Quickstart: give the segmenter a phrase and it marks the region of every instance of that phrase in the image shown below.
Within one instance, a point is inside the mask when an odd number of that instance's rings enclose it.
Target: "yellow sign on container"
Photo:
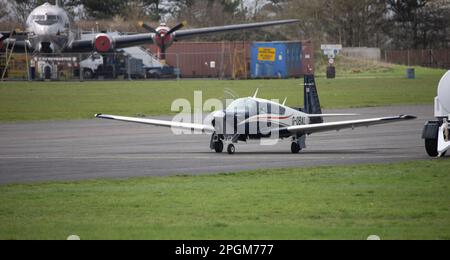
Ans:
[[[276,49],[274,48],[259,48],[258,51],[258,60],[261,61],[275,61],[276,57]]]

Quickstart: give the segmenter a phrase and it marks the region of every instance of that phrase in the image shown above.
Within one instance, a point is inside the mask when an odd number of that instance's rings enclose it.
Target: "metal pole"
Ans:
[[[179,64],[179,53],[176,53],[176,57],[177,69],[176,67],[177,72],[176,70],[177,76],[177,80],[180,80],[180,76],[181,72]]]
[[[113,64],[112,69],[113,67],[113,78],[116,79],[117,79],[116,65],[117,63],[117,54],[114,50],[113,55],[113,62],[114,60]]]
[[[82,63],[81,65],[82,59],[82,55],[80,52],[79,57],[78,63],[79,65],[79,74],[80,82],[83,82],[84,81],[83,72]]]
[[[407,59],[408,67],[410,67],[410,51],[408,48],[407,53]]]
[[[130,60],[130,56],[128,56],[127,59],[127,65],[128,79],[129,81],[133,80],[131,79],[131,75]]]
[[[30,72],[30,68],[29,64],[28,53],[27,46],[25,46],[25,51],[26,61],[27,73],[28,81],[31,81]]]
[[[72,61],[71,59],[71,73],[70,80],[73,80],[74,78],[75,61],[73,60],[76,58],[72,57],[71,57]],[[72,56],[72,54],[70,54],[68,55]]]
[[[226,42],[222,41],[222,49],[221,56],[220,73],[220,79],[223,80],[224,78],[225,70],[224,72],[224,67],[225,51],[225,43]]]

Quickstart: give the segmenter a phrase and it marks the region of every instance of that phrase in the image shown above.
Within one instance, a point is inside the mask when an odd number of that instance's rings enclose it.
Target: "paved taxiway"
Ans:
[[[327,113],[358,113],[360,118],[412,114],[418,116],[417,120],[372,127],[318,134],[308,137],[307,144],[308,148],[297,155],[290,154],[290,140],[282,141],[275,146],[260,146],[258,142],[236,145],[237,154],[233,155],[212,153],[209,149],[210,136],[203,135],[173,136],[170,129],[158,127],[96,119],[75,121],[4,123],[0,124],[0,184],[60,180],[74,180],[100,178],[122,178],[142,176],[159,176],[227,172],[258,169],[331,165],[392,162],[427,158],[421,138],[421,131],[426,120],[433,119],[433,108],[430,104],[419,106],[403,106],[323,111]]]

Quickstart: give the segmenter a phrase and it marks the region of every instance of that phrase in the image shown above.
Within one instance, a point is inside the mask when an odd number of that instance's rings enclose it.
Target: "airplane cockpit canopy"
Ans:
[[[56,15],[34,15],[32,18],[33,21],[41,25],[46,25],[48,26],[59,23],[62,20],[60,16]]]
[[[250,98],[241,98],[243,99],[238,99],[234,101],[227,107],[226,112],[229,113],[244,113],[248,112],[251,114],[256,114],[257,110],[257,102],[254,100]]]
[[[275,104],[271,102],[261,102],[251,98],[241,98],[243,99],[238,99],[231,103],[226,110],[227,113],[244,113],[248,112],[252,115],[257,114],[278,114],[283,115],[286,113],[286,109],[279,105]]]

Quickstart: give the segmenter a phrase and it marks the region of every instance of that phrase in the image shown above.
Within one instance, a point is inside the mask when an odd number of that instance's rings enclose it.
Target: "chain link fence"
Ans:
[[[121,52],[114,53],[92,53],[88,54],[70,53],[55,55],[51,54],[35,56],[14,53],[9,58],[4,54],[0,55],[0,74],[3,80],[50,80],[71,81],[104,80],[137,80],[171,78],[208,78],[231,79],[247,79],[249,74],[250,58],[245,52],[221,53],[214,52],[196,53],[167,53],[165,62],[158,60],[154,56],[142,55],[131,55]]]
[[[426,50],[385,50],[382,54],[382,58],[385,62],[410,66],[419,66],[435,68],[450,69],[450,49],[428,49]]]

